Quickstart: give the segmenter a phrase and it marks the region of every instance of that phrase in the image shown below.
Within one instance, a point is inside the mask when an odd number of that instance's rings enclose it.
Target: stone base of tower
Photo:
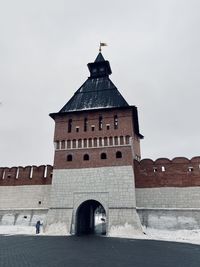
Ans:
[[[135,208],[135,196],[134,175],[132,166],[115,166],[113,167],[109,167],[77,169],[54,169],[53,176],[51,196],[51,206],[48,214],[46,230],[52,225],[61,224],[66,229],[66,233],[75,234],[79,232],[78,226],[81,220],[87,220],[84,214],[89,214],[88,216],[92,215],[88,213],[88,209],[94,209],[98,202],[104,210],[106,215],[106,219],[104,219],[106,226],[106,234],[109,234],[110,228],[117,226],[122,226],[129,223],[136,231],[141,231],[141,224]],[[87,208],[87,202],[89,206]]]

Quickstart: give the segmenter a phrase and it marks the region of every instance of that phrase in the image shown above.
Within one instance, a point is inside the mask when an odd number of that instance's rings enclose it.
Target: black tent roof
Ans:
[[[109,78],[110,73],[111,75],[111,70],[109,62],[104,59],[101,53],[99,53],[94,63],[88,63],[88,67],[90,71],[90,76],[81,87],[77,90],[73,96],[65,105],[59,112],[60,113],[65,112],[69,112],[81,110],[87,110],[99,108],[121,107],[125,107],[129,106],[125,100],[116,87]]]

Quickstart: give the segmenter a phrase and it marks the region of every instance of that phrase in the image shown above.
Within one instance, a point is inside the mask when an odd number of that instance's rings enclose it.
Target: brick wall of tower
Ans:
[[[70,168],[88,168],[110,166],[123,166],[132,165],[132,161],[135,156],[134,152],[140,158],[139,139],[134,132],[134,128],[132,110],[128,109],[123,110],[117,109],[112,110],[98,110],[69,113],[55,118],[55,133],[54,138],[55,146],[54,169]],[[72,120],[72,127],[71,132],[68,132],[68,124],[69,120]],[[117,114],[118,126],[114,127],[114,118]],[[102,129],[99,129],[99,117],[102,116]],[[107,157],[106,159],[101,159],[101,153],[106,153]],[[84,121],[87,117],[87,130],[84,129]],[[85,154],[89,154],[89,161],[83,159]],[[121,152],[122,156],[121,158],[116,157],[116,152]],[[67,160],[68,155],[72,156],[72,161]]]

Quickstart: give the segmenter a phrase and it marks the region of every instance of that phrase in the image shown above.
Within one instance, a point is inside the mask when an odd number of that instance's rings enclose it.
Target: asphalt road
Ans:
[[[57,237],[35,236],[0,236],[0,267],[59,267],[112,267],[124,267],[124,266],[139,267],[200,267],[200,246],[181,243],[143,240],[124,239],[100,237]]]

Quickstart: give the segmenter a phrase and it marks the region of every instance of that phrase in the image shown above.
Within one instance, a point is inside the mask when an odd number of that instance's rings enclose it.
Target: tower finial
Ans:
[[[100,53],[102,51],[102,47],[105,46],[107,46],[107,44],[102,42],[100,42],[99,51]]]

